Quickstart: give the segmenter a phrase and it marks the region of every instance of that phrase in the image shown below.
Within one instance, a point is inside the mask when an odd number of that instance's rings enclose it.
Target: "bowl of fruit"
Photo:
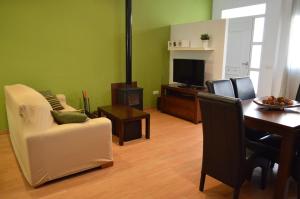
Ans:
[[[266,97],[256,98],[252,101],[255,101],[253,102],[263,107],[265,107],[269,109],[283,110],[286,108],[290,108],[299,107],[300,105],[300,103],[297,101],[295,101],[285,97],[277,97],[277,98],[273,96],[268,96]]]

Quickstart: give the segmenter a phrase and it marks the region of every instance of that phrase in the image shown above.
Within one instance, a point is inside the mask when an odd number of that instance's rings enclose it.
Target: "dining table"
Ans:
[[[291,175],[291,171],[293,159],[295,155],[295,140],[299,137],[300,133],[300,107],[291,108],[287,108],[282,110],[274,110],[263,107],[257,104],[252,100],[244,100],[242,102],[244,117],[244,122],[247,127],[266,132],[279,135],[282,137],[280,148],[278,170],[273,193],[273,199],[283,199],[287,198],[288,186],[289,179]]]

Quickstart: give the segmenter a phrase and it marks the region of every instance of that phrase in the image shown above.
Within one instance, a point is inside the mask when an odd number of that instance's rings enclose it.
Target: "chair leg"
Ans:
[[[297,182],[297,199],[300,199],[300,182]]]
[[[273,169],[275,165],[275,162],[272,161],[270,165],[270,169],[271,167]]]
[[[252,176],[254,168],[251,168],[246,174],[246,180],[250,182],[252,180]]]
[[[204,187],[206,175],[205,173],[201,172],[200,184],[199,189],[202,193],[204,191]]]
[[[240,187],[236,187],[235,189],[234,187],[233,199],[239,199]]]
[[[268,175],[268,166],[266,167],[262,167],[261,178],[261,189],[265,190],[263,189],[265,189]]]

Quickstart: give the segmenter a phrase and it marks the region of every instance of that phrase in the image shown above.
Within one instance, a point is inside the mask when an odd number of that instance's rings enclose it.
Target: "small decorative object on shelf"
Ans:
[[[168,48],[172,48],[173,46],[173,42],[172,41],[168,41]]]
[[[208,42],[208,40],[203,40],[203,41],[197,40],[180,40],[176,41],[168,41],[168,50],[171,51],[208,51],[212,52],[213,50],[208,47],[208,44],[203,44],[206,42]],[[206,39],[209,38],[208,34],[203,34],[206,35],[202,38]],[[202,41],[202,47],[201,45],[201,41]]]
[[[175,42],[171,42],[173,43],[173,47],[177,47],[177,42],[173,41]]]
[[[170,51],[207,51],[211,52],[215,50],[213,49],[204,49],[201,47],[202,48],[197,47],[196,49],[196,47],[190,48],[192,47],[188,48],[177,48],[179,47],[175,48],[177,47],[173,47],[168,49]]]
[[[190,41],[188,40],[179,40],[178,43],[178,47],[189,48],[190,46]]]
[[[168,46],[169,50],[171,48],[189,48],[190,46],[190,41],[188,40],[180,40],[176,41],[170,41],[168,42]]]
[[[208,44],[210,37],[207,33],[203,34],[202,34],[200,39],[202,40],[202,45],[203,49],[209,49]]]

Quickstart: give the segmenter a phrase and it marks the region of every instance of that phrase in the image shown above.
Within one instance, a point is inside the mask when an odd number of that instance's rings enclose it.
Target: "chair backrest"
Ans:
[[[240,184],[242,180],[245,167],[245,146],[244,142],[245,138],[243,120],[243,113],[240,99],[218,96],[207,93],[199,94],[203,123],[203,154],[202,171],[207,174],[217,179],[230,186],[234,187]]]
[[[235,97],[235,95],[232,83],[230,80],[218,80],[214,81],[206,81],[206,84],[210,93],[222,96],[233,97]]]
[[[295,100],[300,102],[300,85],[299,85],[296,96]]]
[[[252,99],[256,97],[255,91],[251,80],[249,77],[243,77],[239,78],[232,78],[230,79],[232,82],[236,98],[240,98],[242,100]]]

